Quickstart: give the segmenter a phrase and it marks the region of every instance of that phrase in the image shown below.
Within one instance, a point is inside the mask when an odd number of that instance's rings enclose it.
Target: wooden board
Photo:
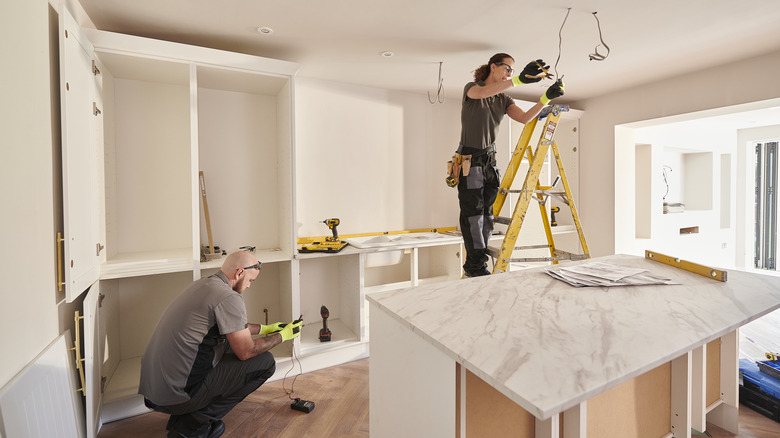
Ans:
[[[465,388],[466,418],[466,436],[460,438],[473,437],[490,437],[511,436],[517,438],[533,438],[535,434],[535,417],[474,374],[466,370]],[[455,398],[460,399],[459,392]]]
[[[603,438],[656,438],[664,436],[671,431],[671,364],[667,363],[594,397],[587,402],[587,436]]]
[[[720,377],[720,339],[717,339],[707,344],[706,353],[706,382],[705,403],[705,407],[710,406],[721,398]]]

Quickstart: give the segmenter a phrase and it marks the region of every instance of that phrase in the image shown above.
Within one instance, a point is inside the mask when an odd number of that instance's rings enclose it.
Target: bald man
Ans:
[[[268,326],[248,323],[242,294],[260,274],[260,264],[252,254],[244,250],[229,254],[218,273],[194,282],[176,297],[164,312],[152,336],[142,360],[139,394],[143,394],[148,407],[171,415],[166,427],[169,438],[193,437],[202,438],[215,438],[224,434],[225,426],[222,417],[275,373],[275,360],[269,350],[280,343],[299,336],[302,322],[298,320],[288,324],[276,323]],[[252,338],[260,333],[268,336]]]

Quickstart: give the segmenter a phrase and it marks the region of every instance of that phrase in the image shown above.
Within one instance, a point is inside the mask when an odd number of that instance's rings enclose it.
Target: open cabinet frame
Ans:
[[[244,297],[250,322],[293,320],[298,313],[298,265],[293,259],[296,239],[294,224],[294,80],[299,64],[89,29],[80,27],[63,1],[60,10],[60,47],[62,119],[65,297],[71,303],[84,294],[87,437],[95,437],[102,423],[147,411],[137,392],[140,360],[152,332],[168,303],[190,282],[218,271],[225,256],[201,259],[201,245],[208,245],[199,173],[204,171],[214,243],[230,252],[242,246],[255,247],[254,254],[263,264],[263,272]],[[289,342],[272,350],[278,360],[291,362],[292,346]],[[237,205],[244,207],[239,215],[235,214]]]

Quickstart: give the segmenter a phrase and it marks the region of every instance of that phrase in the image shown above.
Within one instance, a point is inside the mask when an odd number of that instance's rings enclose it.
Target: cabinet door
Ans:
[[[97,162],[95,141],[99,118],[96,114],[95,83],[92,65],[93,52],[91,44],[81,34],[80,28],[63,4],[60,10],[60,77],[62,148],[64,251],[64,270],[67,302],[72,302],[96,281],[99,275],[99,252],[101,248],[98,238],[97,203]]]
[[[100,309],[103,297],[100,292],[100,284],[96,281],[89,290],[83,302],[84,326],[84,361],[86,408],[86,420],[87,438],[96,438],[101,425],[100,421],[103,389],[102,380],[102,367],[104,356],[105,330],[105,323],[100,316]]]

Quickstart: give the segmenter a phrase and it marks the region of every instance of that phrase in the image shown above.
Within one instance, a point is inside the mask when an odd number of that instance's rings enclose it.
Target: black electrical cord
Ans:
[[[302,365],[295,352],[295,347],[293,343],[292,348],[292,353],[291,368],[286,372],[282,382],[282,386],[284,391],[287,395],[290,400],[296,400],[291,396],[294,392],[294,384],[298,376],[302,374]],[[296,359],[297,360],[300,371],[298,374],[296,374],[292,380],[290,391],[288,392],[285,385],[286,380],[290,372],[294,371]]]

